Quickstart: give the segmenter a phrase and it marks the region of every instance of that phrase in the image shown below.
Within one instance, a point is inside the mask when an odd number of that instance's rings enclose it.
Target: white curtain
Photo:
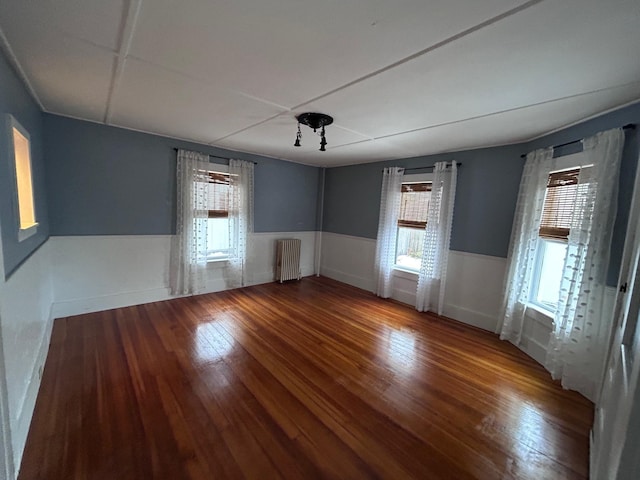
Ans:
[[[547,148],[528,153],[521,179],[518,197],[517,201],[507,262],[508,268],[505,286],[505,295],[502,310],[502,325],[498,327],[501,339],[511,341],[519,345],[523,328],[526,307],[530,297],[531,281],[535,263],[537,244],[547,182],[549,173],[552,169],[553,155],[553,148]]]
[[[379,222],[377,237],[375,264],[376,294],[383,298],[391,297],[392,275],[393,267],[395,260],[397,229],[397,224],[400,212],[402,180],[404,172],[404,168],[394,167],[384,168],[383,175]]]
[[[583,141],[584,151],[588,158],[585,163],[593,167],[580,169],[578,195],[568,241],[567,250],[558,306],[555,316],[553,329],[547,351],[546,365],[554,379],[561,379],[563,387],[578,391],[593,401],[597,401],[613,320],[613,312],[603,310],[606,281],[612,234],[617,208],[617,190],[620,164],[624,142],[624,134],[621,128],[600,133]]]
[[[170,285],[172,294],[177,295],[195,294],[201,291],[204,287],[207,259],[208,189],[208,177],[202,167],[209,159],[207,155],[189,151],[179,150],[177,156],[177,201],[176,214],[177,218],[176,233],[172,240],[172,246],[170,276]]]
[[[454,160],[448,167],[447,162],[436,162],[434,169],[434,174],[425,235],[422,252],[422,260],[418,280],[416,296],[416,310],[421,311],[431,311],[436,310],[438,314],[442,315],[444,300],[446,276],[457,180],[457,164]]]
[[[225,272],[225,279],[228,288],[237,288],[245,285],[247,281],[246,271],[249,235],[253,230],[253,198],[254,166],[253,162],[231,159],[229,165],[230,192],[229,205],[229,232],[230,250],[228,262]]]

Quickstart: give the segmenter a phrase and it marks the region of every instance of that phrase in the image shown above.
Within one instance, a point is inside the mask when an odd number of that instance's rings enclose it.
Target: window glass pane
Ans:
[[[426,226],[428,208],[431,195],[431,183],[418,183],[416,184],[402,184],[401,203],[398,224],[400,226],[418,226],[422,227]]]
[[[15,126],[13,129],[13,137],[17,186],[19,214],[19,223],[20,229],[26,229],[32,226],[36,223],[33,194],[33,189],[31,171],[30,147],[28,138],[23,135]]]
[[[214,180],[210,178],[208,185],[208,206],[209,210],[220,211],[228,211],[228,205],[229,189],[228,180],[225,184],[223,181]],[[210,175],[215,176],[216,180],[219,177],[224,177],[220,174],[215,174],[211,173]]]
[[[398,227],[396,255],[396,265],[409,269],[415,270],[419,270],[421,265],[422,249],[424,240],[425,230],[405,227]]]
[[[227,218],[208,218],[207,241],[207,259],[210,260],[224,259],[228,257],[229,247],[229,227]]]
[[[540,240],[538,248],[539,262],[539,273],[537,281],[537,291],[534,299],[536,303],[549,309],[555,311],[559,298],[559,294],[567,245],[564,243],[544,240]]]
[[[580,168],[552,173],[549,176],[545,196],[539,234],[542,238],[548,238],[567,239],[571,227],[578,186]]]

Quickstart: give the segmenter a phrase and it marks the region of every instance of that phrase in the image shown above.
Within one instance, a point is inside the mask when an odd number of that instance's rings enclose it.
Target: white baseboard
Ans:
[[[497,315],[502,298],[502,288],[506,266],[506,259],[502,258],[454,251],[450,251],[445,302],[444,314],[459,321],[494,332],[498,320]],[[374,270],[376,240],[323,232],[322,237],[322,257],[321,274],[339,281],[374,292],[373,268]],[[396,270],[393,275],[392,298],[409,305],[415,305],[417,275]]]
[[[14,436],[14,443],[13,450],[16,479],[19,474],[20,465],[33,415],[40,386],[43,372],[48,353],[53,325],[53,319],[51,316],[47,322],[41,339],[35,363],[34,363],[24,401],[17,415],[17,424],[16,433],[20,431],[20,435]]]
[[[373,280],[369,278],[362,277],[326,267],[321,267],[321,275],[325,276],[332,279],[372,292],[373,290]]]
[[[596,465],[595,465],[597,453],[595,447],[595,437],[594,428],[592,428],[589,435],[589,477],[591,480],[595,479],[596,475]],[[597,420],[597,415],[594,423],[594,427]]]
[[[54,317],[62,317],[165,300],[172,298],[169,287],[171,245],[172,237],[168,235],[134,236],[100,236],[52,237],[50,241],[53,249],[52,264],[54,275]],[[247,263],[246,285],[254,285],[274,281],[275,247],[278,238],[297,238],[302,241],[301,258],[302,276],[313,274],[316,232],[269,232],[250,235]],[[224,278],[224,269],[211,263],[207,270],[206,285],[201,293],[209,293],[228,289]]]
[[[373,267],[375,258],[376,240],[339,234],[323,231],[321,245],[322,253],[320,271],[321,275],[349,284],[368,291],[374,291]]]
[[[168,288],[155,288],[153,289],[131,292],[126,292],[88,298],[75,299],[55,302],[52,307],[54,318],[59,318],[100,311],[166,300],[173,298]]]
[[[546,360],[547,350],[546,345],[542,344],[534,338],[522,337],[520,344],[516,346],[521,350],[540,364],[544,365]]]
[[[271,270],[254,273],[250,276],[253,277],[247,282],[247,286],[251,286],[256,285],[274,282],[275,280],[275,269],[272,268]],[[313,265],[300,265],[300,272],[301,278],[309,276],[314,275],[314,269]]]
[[[108,295],[55,302],[52,306],[52,318],[61,318],[76,315],[132,306],[161,301],[177,298],[171,294],[169,288],[156,288],[154,289],[145,290],[134,292],[127,292]],[[274,278],[273,272],[263,272],[253,276],[253,280],[246,284],[250,286],[273,282]],[[228,288],[223,279],[216,279],[209,283],[206,290],[200,293],[213,293],[226,290]],[[308,268],[303,268],[301,277],[313,275],[313,272]]]
[[[272,269],[271,271],[265,271],[253,274],[252,279],[248,282],[248,286],[258,285],[260,284],[269,283],[275,281],[275,273]]]
[[[394,287],[391,296],[393,299],[411,306],[415,306],[416,302],[416,290],[410,291]]]
[[[479,328],[493,332],[495,331],[498,319],[491,315],[457,305],[449,304],[445,304],[443,310],[443,315],[456,320]]]

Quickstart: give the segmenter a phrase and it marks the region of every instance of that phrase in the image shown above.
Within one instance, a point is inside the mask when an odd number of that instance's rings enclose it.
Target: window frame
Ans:
[[[13,115],[8,114],[8,132],[9,138],[8,142],[9,154],[12,164],[15,189],[15,213],[17,221],[17,232],[18,242],[21,242],[37,233],[39,224],[38,220],[35,198],[35,189],[34,185],[32,151],[30,134]],[[20,185],[24,183],[19,177],[19,170],[16,144],[14,131],[24,138],[27,144],[27,183],[29,188],[28,192],[21,192]],[[22,219],[22,208],[26,208],[31,211],[33,221],[23,226]],[[23,205],[21,199],[26,194],[28,198],[29,205]]]
[[[547,246],[550,243],[567,244],[560,240],[548,238],[545,238],[538,236],[536,248],[534,267],[531,278],[531,286],[529,294],[529,304],[550,314],[555,315],[555,309],[553,309],[547,304],[538,301],[537,299],[540,286],[542,267]]]
[[[541,311],[552,319],[555,315],[557,309],[552,309],[546,304],[537,302],[538,292],[541,278],[540,277],[542,265],[544,258],[544,253],[541,254],[540,247],[543,242],[552,242],[565,243],[560,240],[555,240],[554,239],[541,237],[538,233],[534,265],[530,275],[530,285],[528,302],[528,306],[533,308],[534,310]],[[587,155],[582,151],[561,157],[554,158],[549,169],[545,174],[546,179],[553,173],[560,171],[575,169],[581,169],[589,166]],[[545,194],[547,188],[545,183]]]
[[[421,173],[417,174],[403,174],[402,184],[419,183],[433,183],[433,173]],[[394,254],[395,259],[393,269],[394,270],[416,275],[419,273],[420,268],[415,269],[402,265],[397,264],[398,237],[400,226],[398,226],[396,221],[396,239],[394,248],[395,256]],[[407,229],[412,227],[403,227]]]
[[[228,165],[213,163],[200,163],[198,169],[204,172],[208,175],[211,174],[218,174],[226,176],[230,176]],[[207,250],[207,265],[210,266],[220,265],[225,262],[229,262],[229,255],[224,257],[212,258],[209,257],[209,250]],[[226,216],[218,215],[220,214],[211,215],[211,212],[218,212],[216,211],[208,210],[207,222],[212,219],[219,218],[226,218],[228,222],[228,210]],[[207,238],[209,235],[209,223],[207,226]]]

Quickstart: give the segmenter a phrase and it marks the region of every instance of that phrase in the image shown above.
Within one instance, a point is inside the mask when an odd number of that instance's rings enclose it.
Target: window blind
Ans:
[[[229,177],[225,174],[214,172],[207,172],[208,178],[208,201],[209,209],[208,214],[209,218],[221,218],[228,217],[229,193]]]
[[[543,238],[553,239],[567,241],[569,234],[573,217],[574,206],[576,202],[580,169],[573,169],[568,171],[554,172],[549,175],[544,202],[541,222],[539,230],[539,236]]]
[[[431,183],[423,182],[425,183],[412,183],[402,184],[401,205],[400,213],[398,222],[398,226],[403,227],[420,228],[424,229],[426,227],[427,215],[431,193]]]

